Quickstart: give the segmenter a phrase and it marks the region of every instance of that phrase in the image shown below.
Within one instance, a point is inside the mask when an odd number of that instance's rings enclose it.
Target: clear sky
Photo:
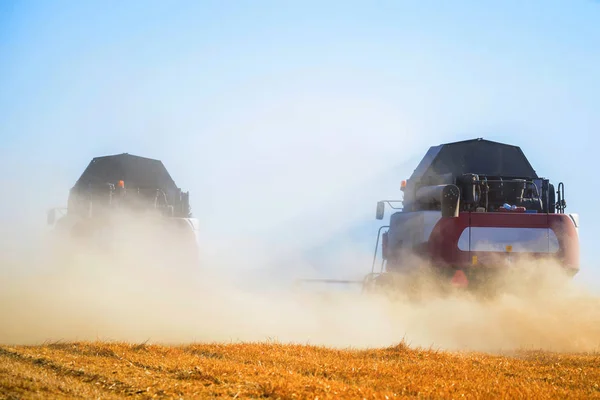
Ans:
[[[4,173],[2,211],[4,239],[17,223],[30,226],[43,223],[46,207],[65,204],[68,190],[93,156],[126,152],[163,160],[178,185],[191,191],[193,210],[209,237],[237,241],[268,258],[271,250],[307,250],[359,226],[367,226],[360,236],[369,250],[375,239],[374,205],[379,198],[397,197],[399,181],[407,177],[430,145],[477,137],[520,145],[539,174],[565,183],[568,211],[581,214],[582,279],[600,286],[599,251],[595,241],[599,223],[597,178],[600,76],[600,3],[593,1],[467,1],[287,2],[265,1],[5,1],[0,2],[0,164]]]

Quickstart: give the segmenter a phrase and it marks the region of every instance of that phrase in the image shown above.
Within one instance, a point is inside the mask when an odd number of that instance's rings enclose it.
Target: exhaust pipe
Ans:
[[[433,205],[441,205],[442,217],[458,217],[459,212],[460,190],[455,184],[446,184],[444,185],[435,185],[422,187],[417,190],[416,195],[416,200],[421,203]]]

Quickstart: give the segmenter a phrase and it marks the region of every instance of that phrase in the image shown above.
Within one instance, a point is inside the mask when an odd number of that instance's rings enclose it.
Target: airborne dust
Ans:
[[[209,251],[210,242],[203,243],[200,268],[187,267],[184,260],[172,260],[171,254],[178,251],[178,241],[166,231],[153,230],[151,220],[136,220],[122,214],[118,219],[120,228],[113,238],[101,246],[85,248],[76,241],[60,246],[44,235],[21,250],[23,257],[2,258],[4,266],[13,263],[15,268],[3,268],[0,283],[0,343],[15,344],[78,340],[113,340],[138,342],[187,343],[197,341],[262,341],[267,340],[346,347],[393,346],[404,339],[409,345],[442,349],[499,352],[525,348],[555,351],[596,351],[600,343],[600,299],[565,279],[550,265],[534,265],[522,266],[528,275],[510,282],[509,291],[492,299],[482,300],[459,294],[446,298],[431,292],[416,302],[405,299],[360,295],[359,290],[343,291],[320,286],[324,293],[317,293],[309,288],[295,288],[292,281],[281,278],[264,279],[259,283],[243,285],[245,272],[250,283],[252,269],[233,266],[253,263],[252,253],[235,252],[235,243],[223,254]]]

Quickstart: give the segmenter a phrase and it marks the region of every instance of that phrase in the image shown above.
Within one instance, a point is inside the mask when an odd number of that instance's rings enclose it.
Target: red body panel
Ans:
[[[447,267],[470,264],[470,252],[466,252],[459,250],[458,243],[461,233],[470,225],[470,213],[462,213],[456,218],[441,218],[432,230],[427,246],[428,254],[432,264],[441,267]]]
[[[579,271],[580,255],[579,238],[578,233],[573,222],[569,216],[564,214],[552,214],[548,216],[548,221],[550,228],[554,231],[558,238],[559,244],[559,251],[557,255],[563,267],[567,268],[575,272]]]
[[[435,266],[461,268],[470,267],[475,265],[496,267],[509,260],[515,261],[522,257],[542,259],[549,258],[557,261],[564,267],[576,272],[579,268],[579,242],[576,227],[570,216],[565,214],[534,214],[512,213],[461,213],[457,218],[447,217],[440,219],[434,227],[425,248],[421,250],[421,255],[426,255]],[[558,252],[528,252],[516,253],[505,251],[465,251],[460,249],[458,244],[462,233],[467,227],[512,228],[550,228],[558,240]],[[476,256],[476,264],[472,256]]]

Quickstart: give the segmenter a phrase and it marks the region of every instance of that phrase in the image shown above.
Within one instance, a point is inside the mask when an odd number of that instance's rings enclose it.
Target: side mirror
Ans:
[[[56,218],[55,212],[56,210],[54,209],[52,209],[48,211],[47,216],[47,224],[50,225],[54,225]]]
[[[380,201],[377,203],[376,214],[376,219],[381,220],[383,219],[384,215],[385,206],[384,202]]]

